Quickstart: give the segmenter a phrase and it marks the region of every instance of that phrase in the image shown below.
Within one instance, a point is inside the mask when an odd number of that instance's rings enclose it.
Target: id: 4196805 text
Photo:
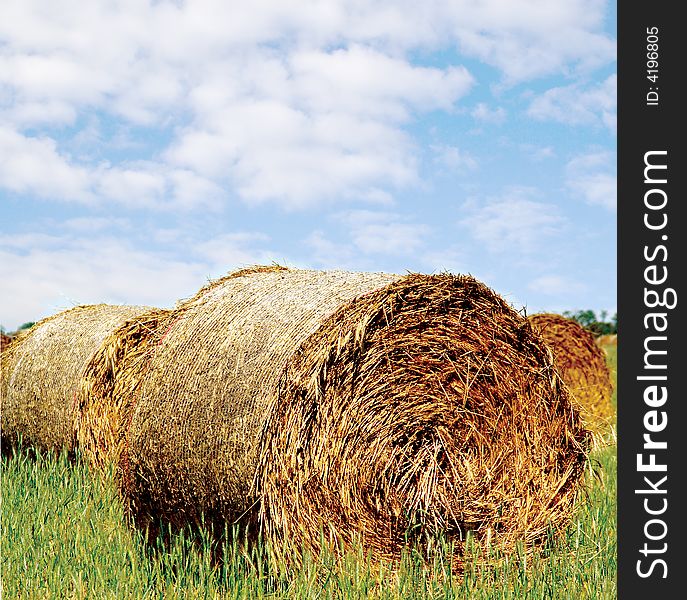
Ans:
[[[659,66],[659,39],[658,35],[659,31],[659,27],[647,27],[646,32],[646,65],[647,79],[650,83],[646,98],[646,102],[647,106],[658,106],[659,100],[658,86]]]

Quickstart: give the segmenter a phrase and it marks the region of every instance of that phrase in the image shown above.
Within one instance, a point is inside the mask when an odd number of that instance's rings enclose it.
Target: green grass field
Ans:
[[[270,562],[265,550],[245,551],[235,545],[227,549],[224,561],[213,561],[208,538],[192,541],[183,534],[174,537],[169,548],[161,553],[150,548],[126,525],[123,510],[115,490],[112,477],[94,477],[80,460],[71,465],[64,456],[31,459],[24,453],[2,461],[1,548],[2,598],[166,598],[450,598],[503,599],[523,598],[600,599],[616,597],[616,445],[594,453],[587,474],[588,496],[581,498],[575,518],[562,539],[552,540],[540,555],[517,555],[498,561],[498,567],[468,570],[461,581],[451,576],[438,551],[434,564],[428,567],[410,555],[395,575],[384,568],[372,570],[363,558],[351,555],[338,562],[327,556],[305,561],[301,568],[276,574],[267,567]],[[615,375],[616,347],[608,348],[608,358]]]

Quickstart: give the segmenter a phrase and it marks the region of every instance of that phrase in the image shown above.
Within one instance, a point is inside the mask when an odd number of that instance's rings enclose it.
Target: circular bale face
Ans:
[[[12,448],[21,436],[24,443],[40,450],[72,450],[74,445],[77,408],[76,394],[86,365],[107,335],[127,319],[150,308],[139,306],[120,306],[100,304],[75,307],[42,320],[13,342],[2,355],[2,435],[3,447]]]
[[[586,427],[595,434],[597,441],[603,433],[609,429],[615,413],[612,403],[613,384],[603,350],[596,344],[594,336],[575,321],[556,314],[541,313],[528,316],[531,325],[542,337],[553,353],[555,365],[570,391],[573,401],[580,411]]]
[[[519,540],[528,545],[544,538],[547,532],[567,524],[586,458],[588,438],[546,351],[526,321],[495,294],[471,277],[410,275],[338,309],[289,359],[263,433],[255,490],[261,494],[261,520],[274,547],[284,549],[285,555],[297,556],[304,548],[318,554],[322,538],[339,547],[352,548],[359,544],[372,555],[396,560],[407,541],[422,543],[437,534],[445,535],[461,549],[467,533],[508,550]]]

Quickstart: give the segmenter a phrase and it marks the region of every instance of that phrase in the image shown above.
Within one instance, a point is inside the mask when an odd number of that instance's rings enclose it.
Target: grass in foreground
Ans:
[[[152,552],[137,534],[126,526],[123,511],[110,479],[94,478],[83,464],[70,465],[65,457],[29,459],[25,453],[4,461],[2,472],[2,576],[3,598],[361,598],[369,596],[383,598],[615,598],[616,591],[615,447],[596,454],[596,473],[588,471],[590,493],[563,539],[551,543],[544,556],[512,556],[490,570],[468,570],[462,582],[451,577],[440,554],[430,570],[409,557],[396,577],[385,571],[375,574],[364,560],[349,556],[338,568],[331,556],[307,561],[300,569],[278,576],[268,574],[268,560],[257,551],[248,553],[233,545],[220,565],[212,564],[209,539],[194,543],[185,535],[174,536],[169,552]]]
[[[301,568],[278,575],[269,574],[267,550],[244,551],[236,545],[229,547],[224,561],[213,562],[209,538],[194,542],[185,534],[174,536],[167,552],[153,552],[140,537],[126,525],[122,506],[114,490],[113,477],[94,477],[80,460],[71,465],[64,456],[33,459],[22,453],[2,461],[0,550],[3,598],[190,598],[226,598],[243,599],[280,598],[456,598],[483,599],[550,598],[603,599],[616,597],[616,449],[613,445],[594,454],[587,475],[588,497],[581,501],[575,519],[562,538],[551,542],[540,556],[517,555],[501,560],[492,569],[467,569],[462,581],[451,576],[439,551],[429,569],[409,555],[396,575],[386,569],[374,570],[361,557],[349,556],[339,563],[330,557],[306,560]],[[608,355],[611,368],[615,369],[614,347]]]

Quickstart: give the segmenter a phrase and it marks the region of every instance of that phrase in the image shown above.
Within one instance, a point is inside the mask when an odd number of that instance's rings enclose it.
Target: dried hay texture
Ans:
[[[331,542],[347,548],[359,540],[373,556],[397,559],[405,542],[442,532],[460,544],[470,529],[478,539],[511,547],[518,539],[528,545],[567,523],[586,460],[588,436],[552,363],[551,355],[525,319],[481,283],[468,276],[321,272],[271,268],[237,273],[208,286],[162,321],[149,346],[154,348],[134,397],[125,408],[121,485],[139,526],[152,527],[158,518],[180,525],[201,520],[255,525],[292,561],[304,550],[319,551],[322,529]]]
[[[595,442],[599,443],[603,434],[609,429],[615,414],[612,403],[613,383],[605,358],[605,353],[596,343],[593,335],[574,320],[555,314],[541,313],[528,316],[532,325],[542,336],[551,349],[556,367],[559,371],[562,378],[569,388],[574,401],[577,404],[586,427],[595,434]]]
[[[40,321],[24,334],[16,338],[2,355],[2,406],[1,415],[3,452],[15,446],[20,435],[25,443],[39,450],[73,450],[75,440],[76,394],[84,368],[105,337],[125,320],[148,309],[140,306],[117,306],[101,304],[74,307]]]
[[[617,346],[617,334],[607,334],[598,336],[595,340],[596,344],[602,348],[602,349],[607,346]]]
[[[126,321],[109,334],[91,358],[85,369],[78,393],[78,403],[76,435],[81,454],[94,468],[103,470],[119,461],[123,442],[122,435],[123,408],[129,398],[134,398],[146,369],[153,348],[154,335],[160,323],[172,313],[168,310],[153,309]]]

